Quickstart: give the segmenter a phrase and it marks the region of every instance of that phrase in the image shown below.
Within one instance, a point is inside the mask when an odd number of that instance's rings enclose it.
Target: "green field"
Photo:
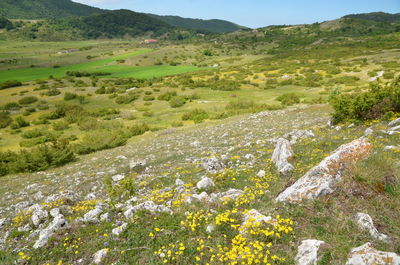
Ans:
[[[119,60],[123,60],[143,54],[151,52],[151,49],[141,49],[133,52],[105,59],[97,60],[90,62],[74,64],[73,65],[61,66],[57,68],[27,68],[6,70],[0,71],[0,82],[4,82],[8,80],[16,80],[24,82],[40,79],[47,79],[50,75],[56,78],[63,77],[66,73],[68,71],[104,72],[113,73],[107,77],[141,78],[149,78],[158,77],[177,74],[199,70],[199,67],[189,66],[168,66],[170,65],[139,67],[134,66],[114,65]]]

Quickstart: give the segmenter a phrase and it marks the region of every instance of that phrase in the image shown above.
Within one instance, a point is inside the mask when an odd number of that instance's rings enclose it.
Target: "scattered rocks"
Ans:
[[[299,139],[304,138],[314,138],[315,136],[315,135],[312,131],[308,130],[300,130],[296,129],[292,131],[283,136],[290,141],[290,144],[295,144]]]
[[[67,224],[66,220],[64,219],[62,215],[58,215],[58,216],[54,218],[52,222],[44,229],[41,231],[38,239],[35,243],[33,247],[33,248],[37,249],[42,247],[46,245],[49,239],[55,232],[63,227]]]
[[[109,250],[110,249],[103,249],[98,251],[94,254],[93,259],[93,263],[96,264],[100,264],[107,255],[107,254]]]
[[[353,248],[350,254],[350,257],[346,263],[346,265],[400,265],[400,257],[396,253],[390,252],[385,252],[379,251],[373,248],[369,242],[357,248]]]
[[[376,239],[388,242],[389,240],[388,236],[379,232],[374,225],[372,218],[368,214],[362,213],[357,213],[356,215],[356,219],[357,223],[361,229],[366,230],[370,233],[370,235]]]
[[[325,242],[323,241],[315,240],[309,239],[311,240],[303,240],[298,248],[298,252],[295,258],[296,264],[299,265],[317,265],[318,259],[319,259],[318,252],[321,246],[325,244]]]
[[[138,211],[143,210],[149,211],[150,212],[154,214],[157,213],[165,212],[170,214],[174,213],[169,208],[163,205],[157,205],[152,201],[147,201],[138,205],[129,207],[124,213],[125,217],[129,219],[130,218],[132,218],[133,214]]]
[[[278,195],[276,199],[278,201],[284,202],[299,203],[305,199],[310,199],[327,194],[332,193],[335,185],[341,178],[342,172],[346,163],[354,162],[368,157],[372,151],[372,146],[364,136],[352,142],[341,146],[336,151],[326,158],[318,165],[313,168],[291,186]]]
[[[196,187],[200,190],[208,190],[210,188],[215,186],[214,182],[212,181],[213,180],[207,177],[203,177],[202,180],[199,181],[196,185]]]
[[[278,170],[281,174],[286,175],[293,171],[294,169],[293,165],[288,162],[289,161],[293,158],[293,153],[290,142],[287,140],[283,138],[279,138],[276,144],[274,152],[273,152],[271,160],[276,166]]]

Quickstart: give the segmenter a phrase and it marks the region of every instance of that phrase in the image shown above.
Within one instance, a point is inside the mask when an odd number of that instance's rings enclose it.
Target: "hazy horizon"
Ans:
[[[245,1],[232,1],[222,0],[218,1],[204,0],[194,0],[190,1],[176,0],[156,0],[152,1],[138,0],[73,0],[77,2],[106,9],[129,9],[137,12],[150,13],[160,15],[174,15],[183,17],[205,19],[221,19],[230,21],[247,27],[256,28],[271,25],[296,24],[306,24],[335,19],[349,14],[360,13],[377,12],[400,13],[400,1],[396,0],[384,0],[380,1],[368,0],[362,0],[346,1],[342,0],[332,1],[308,0],[302,1],[291,0],[283,2],[277,2],[257,0]]]

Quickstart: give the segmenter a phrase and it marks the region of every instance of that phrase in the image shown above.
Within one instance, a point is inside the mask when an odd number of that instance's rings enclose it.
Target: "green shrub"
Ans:
[[[118,104],[128,104],[138,99],[139,97],[139,95],[133,94],[130,94],[126,95],[122,95],[117,97],[115,101]]]
[[[146,101],[151,101],[155,100],[155,97],[150,95],[147,95],[143,97],[143,100]]]
[[[177,108],[183,106],[186,102],[185,98],[180,96],[176,96],[176,97],[171,98],[169,102],[170,106],[173,108]]]
[[[31,104],[38,101],[38,98],[34,96],[26,96],[28,97],[24,97],[19,100],[18,103],[22,105],[26,105]]]
[[[50,89],[44,93],[44,95],[51,96],[56,96],[61,94],[61,93],[58,89],[54,88],[52,88]]]
[[[3,107],[2,109],[7,110],[13,111],[21,109],[21,107],[18,103],[14,102],[8,102],[10,103],[6,103]]]
[[[44,130],[36,129],[32,129],[34,130],[29,130],[24,132],[24,133],[21,134],[21,137],[26,139],[30,139],[42,136],[44,135]]]
[[[8,88],[20,86],[22,86],[22,83],[18,81],[14,80],[10,80],[2,83],[0,83],[0,90],[2,90]]]
[[[377,83],[379,84],[371,84],[369,89],[364,92],[355,93],[351,94],[347,93],[333,93],[331,97],[330,102],[334,110],[332,117],[334,122],[351,121],[361,121],[375,119],[383,117],[385,114],[393,112],[400,112],[400,78],[396,77],[391,83],[385,84]]]
[[[84,137],[82,141],[74,145],[73,148],[77,154],[86,154],[101,150],[108,149],[120,146],[125,145],[128,139],[128,135],[123,132],[125,131],[119,130],[114,131],[106,130],[97,130],[89,133]]]
[[[10,117],[8,112],[0,111],[0,128],[5,128],[9,126],[12,122],[12,118]]]
[[[231,110],[238,110],[249,109],[255,107],[256,103],[255,105],[254,101],[245,99],[241,99],[234,102],[231,102],[227,104],[226,109]]]
[[[206,111],[202,109],[195,109],[191,111],[184,114],[183,113],[182,120],[184,121],[188,120],[192,120],[196,123],[200,123],[204,121],[204,120],[209,118],[209,114]]]
[[[24,127],[26,127],[30,125],[29,122],[28,122],[20,116],[18,117],[16,117],[14,121],[11,125],[11,128],[14,129],[18,129]]]
[[[69,123],[64,120],[59,121],[55,122],[52,124],[53,130],[57,131],[61,131],[65,130],[69,128]]]
[[[292,106],[292,105],[300,103],[300,98],[298,94],[294,93],[284,93],[275,99],[281,102],[283,106]]]
[[[177,94],[174,90],[173,92],[166,92],[160,95],[159,95],[157,99],[159,100],[168,101],[172,99],[172,98],[177,96]]]
[[[383,74],[383,78],[386,79],[393,79],[394,77],[394,73],[392,72],[386,72]]]
[[[64,95],[64,99],[65,101],[72,100],[77,98],[77,94],[69,92],[66,92]]]
[[[150,130],[149,126],[145,123],[138,123],[140,124],[136,124],[128,128],[129,134],[131,136],[136,136],[141,135]]]
[[[46,169],[50,167],[54,167],[63,165],[75,159],[75,157],[68,144],[65,140],[56,142],[45,144],[30,150],[22,150],[18,152],[0,152],[0,175],[3,175],[15,173],[32,172],[41,171]]]

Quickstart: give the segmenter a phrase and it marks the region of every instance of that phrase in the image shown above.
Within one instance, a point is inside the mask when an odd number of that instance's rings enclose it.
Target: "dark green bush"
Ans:
[[[26,127],[30,125],[26,120],[19,116],[20,117],[16,117],[14,121],[11,125],[11,128],[14,129],[18,129],[24,127]]]
[[[65,101],[72,100],[77,98],[77,94],[69,92],[66,92],[64,95],[64,99]]]
[[[18,81],[14,80],[10,80],[2,83],[0,83],[0,90],[13,87],[22,86],[22,83]]]
[[[7,110],[11,110],[9,111],[15,110],[13,111],[21,109],[21,107],[18,103],[14,102],[8,102],[10,103],[6,103],[3,107],[2,109]]]
[[[75,159],[75,157],[68,144],[68,142],[64,141],[56,142],[45,144],[30,150],[22,150],[18,152],[0,152],[0,175],[4,175],[8,174],[28,172],[34,172],[44,170],[50,167],[54,167],[63,165]]]
[[[154,101],[155,99],[155,97],[150,95],[147,95],[143,97],[143,100],[146,101]]]
[[[115,101],[118,104],[128,104],[138,99],[139,97],[139,95],[133,94],[130,94],[126,95],[122,95],[117,97]]]
[[[0,111],[0,128],[5,128],[11,124],[12,122],[12,118],[10,117],[8,112]]]
[[[44,93],[42,94],[49,96],[56,96],[61,94],[61,93],[58,89],[54,88],[52,88],[50,89]]]
[[[31,104],[38,101],[38,98],[34,96],[26,96],[28,97],[24,97],[19,100],[18,103],[22,105],[26,105]]]
[[[334,93],[331,97],[330,102],[335,112],[332,114],[333,120],[336,123],[344,121],[361,121],[382,118],[385,114],[393,112],[400,112],[400,78],[396,77],[391,83],[383,84],[380,83],[376,84],[371,84],[369,89],[367,91],[363,92],[348,94],[350,93]]]
[[[132,126],[128,129],[130,137],[131,136],[136,136],[141,135],[150,130],[149,126],[145,123],[140,123]]]

